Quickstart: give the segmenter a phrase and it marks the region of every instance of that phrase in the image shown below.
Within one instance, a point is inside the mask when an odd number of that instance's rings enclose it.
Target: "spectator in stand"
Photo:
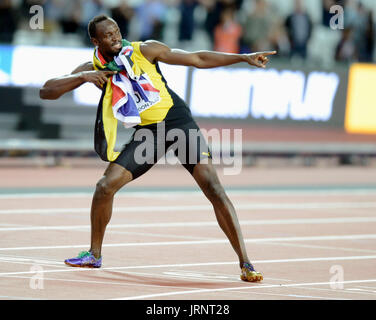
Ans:
[[[80,24],[82,12],[82,9],[80,1],[51,0],[47,0],[44,6],[45,7],[46,19],[51,24],[55,23],[60,27],[63,33],[75,33],[80,32]],[[31,1],[26,0],[27,3]]]
[[[344,18],[345,28],[355,28],[358,23],[359,17],[358,4],[358,0],[346,0],[345,4],[344,5]]]
[[[134,12],[133,8],[129,6],[129,4],[125,1],[117,1],[118,3],[116,6],[112,7],[110,11],[112,17],[117,23],[124,38],[127,38],[129,33],[129,28],[130,22],[134,14]]]
[[[366,45],[365,50],[365,54],[363,62],[373,62],[374,60],[375,40],[375,22],[373,16],[373,12],[369,10],[368,16],[365,41]]]
[[[374,24],[372,12],[366,9],[364,5],[360,1],[354,0],[347,0],[345,7],[345,17],[344,15],[345,27],[347,29],[351,29],[351,37],[347,34],[343,36],[338,46],[341,47],[342,42],[349,43],[350,39],[356,49],[356,55],[352,57],[352,61],[371,62],[373,61],[374,40]]]
[[[295,7],[294,12],[287,17],[285,24],[290,42],[290,57],[299,56],[305,60],[307,56],[307,46],[312,33],[313,24],[309,16],[305,10],[303,6],[302,0],[295,0]]]
[[[355,32],[355,42],[358,49],[359,56],[358,57],[360,62],[372,62],[373,58],[374,42],[374,28],[373,15],[371,11],[365,8],[363,4],[360,1],[358,4],[358,15],[356,27]]]
[[[330,27],[330,21],[332,17],[332,14],[330,13],[330,9],[334,4],[335,6],[335,0],[322,0],[322,24],[327,27]]]
[[[76,33],[80,31],[80,23],[81,19],[82,11],[81,3],[78,1],[70,1],[72,2],[60,1],[62,2],[63,12],[63,17],[61,21],[61,25],[64,33]]]
[[[11,0],[1,0],[0,3],[0,43],[11,43],[13,40],[13,36],[16,30],[17,26],[15,14],[15,10],[13,9],[12,2]]]
[[[351,27],[347,27],[342,33],[342,37],[338,45],[337,46],[335,54],[335,60],[338,62],[346,63],[350,63],[356,60],[357,60],[358,56],[356,45],[354,39],[353,33],[353,29]]]
[[[205,28],[212,42],[214,42],[214,31],[216,27],[220,22],[222,11],[226,8],[230,6],[234,6],[238,10],[239,10],[244,0],[220,0],[216,1],[212,0],[200,0],[200,3],[206,8],[207,14],[205,24]]]
[[[101,14],[103,14],[105,10],[103,5],[102,0],[81,0],[75,2],[80,2],[81,12],[81,19],[80,23],[84,25],[85,25],[84,28],[87,33],[87,25],[94,15],[95,16]]]
[[[180,13],[179,30],[179,35],[178,37],[179,41],[191,41],[193,36],[193,32],[195,27],[194,15],[194,11],[198,4],[198,1],[194,0],[182,0],[179,6]]]
[[[264,49],[270,50],[274,50],[278,52],[278,56],[281,57],[285,56],[285,57],[289,56],[290,48],[289,40],[285,30],[284,21],[283,17],[278,14],[278,9],[271,7],[271,23],[268,42],[264,43],[269,45]]]
[[[48,0],[44,5],[45,23],[45,27],[46,25],[45,31],[49,32],[54,31],[60,30],[61,26],[60,23],[63,18],[63,8],[64,4],[63,1],[55,0]]]
[[[167,6],[165,5],[164,1],[160,0],[145,0],[136,10],[136,15],[141,27],[139,41],[145,41],[149,39],[159,40],[163,40],[163,30],[165,23],[165,18],[167,10]]]
[[[133,7],[129,3],[129,1],[121,0],[101,0],[103,7],[103,13],[112,17],[116,21],[121,32],[124,38],[128,38],[130,22],[134,15]]]
[[[229,53],[239,53],[240,50],[239,41],[242,34],[242,28],[240,24],[236,21],[235,16],[235,9],[232,5],[223,10],[221,14],[220,23],[215,27],[214,34],[214,50],[217,51]]]
[[[270,50],[270,38],[273,22],[273,17],[271,12],[269,9],[268,3],[264,0],[256,0],[254,8],[250,13],[247,18],[243,26],[243,35],[242,42],[247,48],[249,52],[254,52],[261,51]]]
[[[103,4],[103,0],[78,0],[80,1],[75,1],[77,2],[81,12],[79,20],[79,32],[81,37],[85,42],[85,44],[89,46],[91,43],[90,39],[87,33],[87,25],[94,15],[95,16],[102,14],[106,14],[107,12]]]
[[[214,0],[200,0],[201,5],[205,8],[206,12],[206,17],[204,25],[206,31],[209,37],[213,42],[214,40],[214,29],[219,19],[217,21],[217,17],[219,17],[218,11],[219,11],[219,3]]]

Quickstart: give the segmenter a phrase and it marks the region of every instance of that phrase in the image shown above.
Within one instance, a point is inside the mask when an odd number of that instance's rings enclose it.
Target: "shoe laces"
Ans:
[[[82,258],[88,256],[89,256],[92,254],[88,251],[82,251],[78,254],[78,258]]]
[[[255,271],[255,270],[252,264],[250,263],[243,263],[243,268],[245,268],[251,271]]]

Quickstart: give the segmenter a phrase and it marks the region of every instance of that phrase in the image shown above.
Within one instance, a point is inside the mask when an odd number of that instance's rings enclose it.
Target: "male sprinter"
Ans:
[[[88,25],[88,32],[102,62],[97,67],[96,62],[87,62],[77,67],[71,74],[48,80],[40,90],[40,98],[45,99],[57,99],[66,92],[73,90],[85,83],[90,82],[103,90],[97,116],[95,143],[97,152],[104,148],[101,158],[110,162],[102,178],[98,181],[92,201],[91,214],[91,246],[89,251],[81,252],[77,257],[65,260],[65,264],[76,267],[83,267],[100,268],[102,262],[101,249],[106,227],[110,220],[112,213],[113,199],[116,192],[126,184],[142,175],[152,167],[154,163],[147,162],[141,163],[135,160],[136,149],[142,142],[134,138],[138,130],[148,129],[155,134],[157,125],[164,123],[166,133],[171,129],[181,129],[188,137],[188,131],[193,129],[200,133],[199,128],[193,119],[189,109],[181,98],[169,88],[159,69],[158,62],[176,65],[192,66],[198,68],[211,68],[229,65],[242,62],[264,69],[268,61],[267,56],[276,54],[276,51],[247,54],[230,54],[208,51],[188,52],[176,49],[171,49],[163,43],[151,40],[143,42],[135,42],[131,43],[123,40],[117,23],[111,18],[101,15],[93,18]],[[110,89],[112,85],[111,79],[117,76],[119,71],[108,68],[110,64],[119,54],[126,42],[133,51],[131,58],[132,65],[137,67],[145,73],[151,81],[153,87],[159,91],[160,100],[149,108],[140,113],[141,123],[135,127],[136,131],[132,139],[117,156],[108,159],[107,140],[103,145],[103,129],[101,120],[105,112],[104,103],[108,94],[115,96]],[[209,152],[202,152],[187,139],[187,157],[197,159],[195,161],[182,164],[191,174],[213,206],[219,225],[229,240],[239,259],[242,280],[251,282],[262,281],[263,275],[255,270],[248,257],[237,217],[233,206],[220,183],[215,170],[210,160],[211,156]],[[171,141],[164,141],[163,150],[164,154],[171,145]],[[160,151],[158,141],[154,138],[154,151]],[[159,159],[153,154],[154,162]]]

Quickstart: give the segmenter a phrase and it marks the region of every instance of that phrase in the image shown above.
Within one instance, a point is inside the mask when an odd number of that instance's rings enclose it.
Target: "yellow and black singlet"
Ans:
[[[163,76],[158,64],[159,63],[154,64],[149,62],[143,55],[140,49],[141,42],[132,42],[132,44],[134,51],[131,58],[134,63],[138,65],[142,73],[146,73],[152,81],[154,87],[160,91],[161,101],[140,114],[141,122],[140,126],[148,125],[164,121],[169,124],[185,122],[188,120],[184,116],[191,116],[190,111],[185,102],[171,89],[169,87],[166,80]]]
[[[135,64],[142,74],[146,72],[154,87],[160,91],[160,101],[146,110],[140,113],[141,123],[134,128],[148,128],[153,129],[159,123],[164,121],[167,128],[172,128],[194,121],[191,114],[190,110],[182,98],[179,97],[168,85],[166,80],[163,76],[157,61],[155,64],[150,62],[145,58],[140,49],[141,42],[132,42],[133,52],[131,58],[132,62]],[[103,90],[101,98],[98,107],[95,128],[94,142],[96,151],[103,161],[114,161],[119,156],[119,152],[113,151],[114,143],[113,139],[109,140],[108,130],[113,130],[115,139],[116,139],[116,130],[117,120],[110,120],[112,111],[105,108],[104,99],[110,83],[110,79]]]

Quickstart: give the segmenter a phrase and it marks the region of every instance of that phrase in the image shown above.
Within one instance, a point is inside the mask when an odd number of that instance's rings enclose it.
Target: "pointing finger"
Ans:
[[[264,56],[268,56],[277,54],[277,51],[266,51],[258,53],[262,55]]]

